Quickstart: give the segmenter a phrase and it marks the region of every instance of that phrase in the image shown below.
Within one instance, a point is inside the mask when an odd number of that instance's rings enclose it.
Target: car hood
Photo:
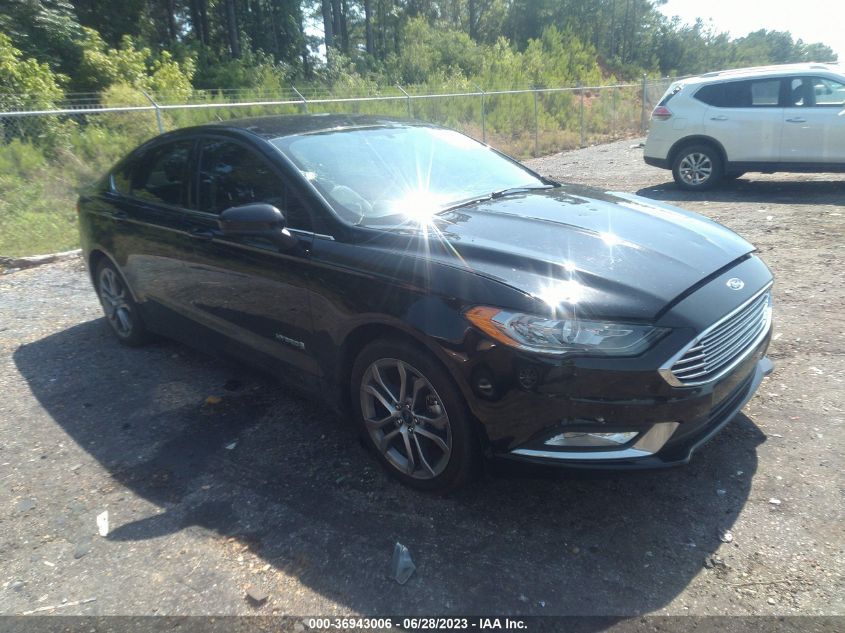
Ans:
[[[439,242],[444,248],[430,248],[430,254],[437,252],[452,265],[464,267],[528,293],[550,307],[568,311],[574,305],[582,315],[652,320],[675,298],[754,249],[752,245],[724,227],[697,214],[629,194],[606,192],[578,186],[564,186],[553,189],[527,192],[473,204],[441,214],[428,232],[428,240]]]

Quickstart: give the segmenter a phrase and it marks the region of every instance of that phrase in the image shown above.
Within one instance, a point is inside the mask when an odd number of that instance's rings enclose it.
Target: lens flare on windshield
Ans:
[[[417,188],[405,192],[401,198],[392,202],[392,206],[396,213],[404,214],[410,221],[418,224],[424,227],[431,224],[434,217],[449,201],[442,195],[435,194],[425,189]]]

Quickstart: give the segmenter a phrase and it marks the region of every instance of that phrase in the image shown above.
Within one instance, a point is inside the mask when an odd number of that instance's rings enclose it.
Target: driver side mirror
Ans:
[[[284,214],[275,206],[265,203],[255,203],[228,208],[220,214],[218,221],[221,232],[225,235],[229,236],[266,238],[281,250],[291,249],[297,242],[296,237],[287,230]]]

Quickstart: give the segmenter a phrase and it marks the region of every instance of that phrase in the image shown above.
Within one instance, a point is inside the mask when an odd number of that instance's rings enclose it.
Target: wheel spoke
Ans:
[[[410,434],[407,428],[403,426],[400,429],[407,457],[407,463],[406,470],[407,474],[412,475],[416,468],[415,460],[410,440]]]
[[[116,309],[115,313],[120,323],[122,333],[127,333],[131,331],[131,321],[129,317],[129,313],[125,306],[121,306]]]
[[[430,425],[436,428],[441,430],[445,428],[448,422],[448,417],[444,414],[435,417],[431,417],[417,414],[417,419],[425,424]]]
[[[114,301],[113,277],[110,270],[106,269],[101,276],[101,291],[111,303]]]
[[[421,447],[419,441],[418,437],[415,432],[413,436],[414,441],[416,445],[418,454],[423,465],[429,473],[433,476],[436,474],[435,470],[431,466],[427,460]]]
[[[397,369],[399,374],[400,382],[398,400],[400,403],[404,403],[406,396],[407,370],[406,372],[405,362],[404,364],[401,360],[397,362]]]
[[[388,433],[383,436],[379,444],[379,449],[381,453],[386,453],[389,448],[391,443],[394,438],[400,434],[400,429],[396,429]]]
[[[390,403],[385,397],[375,386],[371,385],[367,385],[365,388],[365,392],[371,395],[376,398],[387,411],[393,411],[395,407],[395,403]]]
[[[421,390],[426,386],[427,382],[424,378],[419,377],[414,380],[410,406],[411,406],[412,411],[415,410],[416,405],[418,396]]]
[[[374,430],[381,429],[391,422],[395,420],[395,415],[392,413],[387,416],[383,418],[377,420],[369,419],[364,419],[367,427]]]
[[[387,386],[382,376],[380,368],[377,364],[373,364],[371,372],[373,376],[378,384],[384,391],[390,399],[394,405],[398,403],[398,401],[396,397],[393,393]]]
[[[436,444],[441,451],[445,454],[449,453],[449,448],[442,438],[431,432],[427,430],[417,427],[415,430],[416,435],[420,435],[428,439]]]

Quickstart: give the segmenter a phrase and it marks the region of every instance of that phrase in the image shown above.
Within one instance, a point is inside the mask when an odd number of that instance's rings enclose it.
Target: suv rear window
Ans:
[[[712,106],[726,108],[765,107],[778,107],[779,101],[781,78],[770,79],[748,80],[712,84],[704,86],[698,90],[694,97],[698,100]]]

